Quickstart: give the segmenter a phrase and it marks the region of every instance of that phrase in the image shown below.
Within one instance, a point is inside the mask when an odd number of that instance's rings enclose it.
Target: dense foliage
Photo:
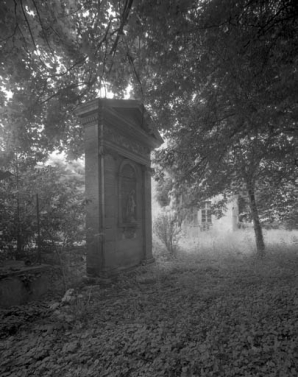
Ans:
[[[165,207],[169,205],[171,201],[171,191],[173,187],[173,183],[172,179],[168,176],[164,174],[162,175],[161,175],[157,181],[155,189],[155,198],[161,207]]]
[[[0,225],[1,232],[0,247],[2,252],[6,251],[7,258],[24,256],[25,250],[37,250],[38,242],[42,248],[47,241],[50,246],[58,241],[60,245],[70,245],[84,239],[84,220],[85,216],[84,191],[84,170],[80,162],[65,163],[58,159],[50,161],[51,165],[30,165],[27,158],[19,156],[10,163],[11,176],[0,181],[0,206],[1,210]]]
[[[281,206],[277,203],[289,196],[288,187],[297,186],[298,78],[297,74],[298,46],[296,35],[298,30],[298,3],[294,0],[214,0],[210,1],[182,0],[127,0],[123,1],[71,0],[62,1],[5,0],[0,3],[1,48],[0,75],[2,80],[0,100],[1,112],[0,134],[3,148],[2,159],[11,157],[13,152],[28,152],[41,160],[50,150],[67,148],[72,157],[82,153],[82,129],[74,117],[74,110],[80,103],[97,95],[101,89],[111,89],[121,98],[130,82],[133,94],[143,100],[156,119],[158,125],[169,141],[166,149],[159,153],[157,161],[162,168],[170,170],[176,181],[177,196],[182,191],[188,195],[190,205],[220,193],[226,198],[232,193],[244,191],[248,199],[255,230],[258,250],[262,255],[265,247],[260,222],[260,204],[258,197],[266,198],[266,210],[272,209],[269,215],[274,217]],[[7,99],[5,89],[11,91],[12,97]],[[267,194],[272,190],[274,195]]]
[[[164,169],[168,169],[175,178],[177,196],[184,195],[186,206],[197,205],[208,198],[221,194],[227,199],[232,194],[242,193],[247,197],[254,225],[258,253],[263,254],[265,248],[260,221],[262,217],[282,217],[289,205],[289,201],[297,201],[297,192],[288,188],[297,186],[298,169],[297,160],[297,100],[298,96],[296,63],[298,56],[298,48],[296,36],[298,28],[298,7],[295,1],[210,1],[196,6],[191,2],[183,9],[173,10],[167,22],[158,25],[159,34],[154,29],[144,41],[143,57],[149,60],[151,73],[142,81],[150,104],[159,115],[160,123],[169,139],[167,148],[159,152],[157,160]],[[165,6],[153,2],[151,11],[147,11],[143,31],[157,24],[154,15]],[[168,46],[160,53],[162,45]]]
[[[82,129],[73,116],[73,111],[81,100],[97,97],[97,91],[105,87],[105,83],[108,79],[125,88],[127,83],[126,65],[122,63],[126,56],[123,30],[128,18],[133,1],[129,0],[123,2],[113,1],[68,0],[64,1],[56,0],[45,1],[25,0],[3,0],[0,5],[0,29],[1,33],[0,46],[1,53],[0,62],[0,76],[1,80],[0,93],[1,121],[0,136],[4,139],[6,154],[15,149],[34,153],[39,159],[53,149],[61,149],[66,146],[75,154],[82,154]],[[5,90],[11,92],[12,98],[7,100]]]

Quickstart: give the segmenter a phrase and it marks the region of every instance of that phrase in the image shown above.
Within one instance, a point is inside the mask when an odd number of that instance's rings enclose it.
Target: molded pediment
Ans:
[[[120,132],[143,142],[148,145],[152,149],[159,147],[164,142],[156,127],[152,119],[141,102],[137,100],[104,99],[98,98],[97,99],[84,103],[77,109],[76,113],[82,120],[83,124],[87,124],[95,121],[100,122],[99,111],[101,108],[104,121],[109,123],[116,128],[118,128]]]
[[[102,100],[105,109],[109,111],[112,114],[117,116],[120,120],[124,120],[133,127],[144,132],[147,136],[151,138],[154,143],[156,147],[161,145],[164,141],[158,131],[156,126],[150,116],[141,102],[136,100],[123,100],[105,99]]]

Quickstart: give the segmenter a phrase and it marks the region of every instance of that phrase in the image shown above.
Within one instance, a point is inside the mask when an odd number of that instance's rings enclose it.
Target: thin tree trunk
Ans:
[[[36,194],[36,206],[37,224],[37,232],[38,236],[37,237],[37,242],[38,258],[38,263],[41,263],[41,244],[40,227],[40,221],[39,204],[39,197],[37,192]]]
[[[248,191],[250,206],[253,221],[256,243],[257,252],[258,256],[263,257],[265,254],[265,246],[262,229],[260,222],[258,211],[256,203],[254,190],[251,187]]]
[[[17,243],[16,260],[21,259],[22,255],[22,239],[21,228],[20,209],[20,196],[19,189],[20,191],[19,178],[19,174],[18,159],[16,159],[16,178],[17,198]]]

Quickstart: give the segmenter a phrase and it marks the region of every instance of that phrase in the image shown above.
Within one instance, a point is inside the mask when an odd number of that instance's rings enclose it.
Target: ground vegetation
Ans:
[[[269,231],[264,235],[268,243],[267,259],[260,262],[253,253],[253,233],[246,231],[233,236],[215,235],[199,240],[184,239],[184,253],[170,258],[160,249],[155,250],[156,264],[138,269],[133,272],[120,274],[117,279],[89,285],[76,285],[61,301],[56,297],[49,302],[1,311],[0,370],[3,377],[40,375],[39,376],[130,376],[177,376],[181,377],[214,376],[296,376],[298,371],[297,348],[297,240],[297,232]]]

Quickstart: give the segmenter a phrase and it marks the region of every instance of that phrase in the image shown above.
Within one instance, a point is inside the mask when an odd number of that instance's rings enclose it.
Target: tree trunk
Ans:
[[[18,161],[16,161],[16,178],[17,198],[17,238],[17,247],[16,254],[15,256],[17,260],[21,259],[22,255],[22,239],[21,228],[20,209],[20,195],[19,191],[20,187],[19,182],[19,176]]]
[[[19,197],[17,197],[17,235],[17,245],[16,256],[15,254],[16,260],[17,260],[21,259],[22,255],[22,240],[21,229],[20,210],[20,204]],[[19,192],[17,195],[19,196]]]
[[[258,211],[256,203],[254,189],[249,187],[248,191],[250,206],[253,221],[256,243],[257,252],[258,256],[263,257],[265,254],[265,246],[262,229],[260,222]]]

